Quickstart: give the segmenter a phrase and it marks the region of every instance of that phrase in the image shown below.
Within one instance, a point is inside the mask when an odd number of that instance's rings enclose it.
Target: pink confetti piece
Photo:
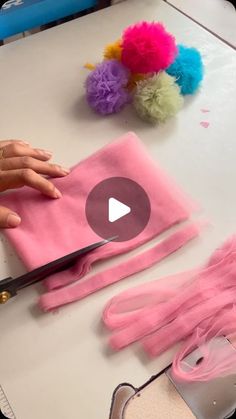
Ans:
[[[206,113],[211,112],[209,111],[211,110],[202,108],[201,111],[202,113]]]
[[[201,121],[200,124],[202,127],[207,128],[209,127],[210,123],[206,121]]]

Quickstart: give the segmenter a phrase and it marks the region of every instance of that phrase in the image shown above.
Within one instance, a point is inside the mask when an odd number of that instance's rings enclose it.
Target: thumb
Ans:
[[[16,227],[20,224],[21,220],[21,218],[15,213],[9,209],[8,209],[4,207],[0,207],[0,228],[11,228]]]

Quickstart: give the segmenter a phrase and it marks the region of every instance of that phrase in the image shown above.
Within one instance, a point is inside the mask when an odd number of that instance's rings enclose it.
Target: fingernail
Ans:
[[[50,158],[50,156],[51,158],[53,153],[47,150],[38,149],[38,151],[37,149],[38,153],[42,155]]]
[[[29,146],[31,144],[25,141],[22,140],[18,142],[20,143],[20,144]]]
[[[57,198],[61,198],[62,196],[61,192],[56,188],[54,188],[54,197]]]
[[[70,173],[70,169],[62,167],[60,167],[60,170],[65,174],[69,174]]]
[[[16,227],[20,224],[21,220],[21,219],[17,214],[11,213],[10,213],[7,218],[7,226],[10,227]]]

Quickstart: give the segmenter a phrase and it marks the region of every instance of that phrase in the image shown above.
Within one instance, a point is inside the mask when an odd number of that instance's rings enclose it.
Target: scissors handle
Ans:
[[[114,236],[114,237],[100,241],[101,242],[94,243],[86,247],[69,254],[53,261],[34,270],[20,276],[14,279],[10,277],[0,281],[0,304],[7,302],[10,298],[17,295],[17,291],[28,286],[40,281],[52,274],[65,270],[72,266],[78,259],[80,257],[111,241],[115,240],[118,236]]]
[[[14,294],[7,290],[8,289],[8,285],[13,279],[10,277],[7,278],[1,281],[1,286],[3,285],[4,288],[4,284],[6,288],[7,289],[0,292],[0,304],[5,304],[13,295]]]
[[[14,279],[14,278],[9,277],[1,281],[0,282],[0,304],[7,302],[9,298],[16,296],[18,290],[26,287],[34,283],[38,282],[42,280],[51,274],[56,273],[64,269],[66,269],[73,265],[73,264],[81,254],[76,251],[74,255],[67,255],[70,256],[69,262],[66,256],[41,267],[40,267],[21,276]]]

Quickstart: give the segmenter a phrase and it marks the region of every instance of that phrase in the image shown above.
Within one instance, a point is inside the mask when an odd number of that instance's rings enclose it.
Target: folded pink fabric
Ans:
[[[110,345],[116,349],[120,349],[136,341],[141,341],[144,349],[151,356],[157,356],[180,341],[184,341],[181,349],[173,360],[173,372],[178,379],[191,381],[198,380],[208,380],[221,375],[226,375],[236,371],[236,350],[224,349],[224,353],[219,349],[214,348],[214,355],[211,350],[212,346],[210,339],[223,335],[229,337],[236,332],[236,313],[235,309],[236,297],[236,236],[232,236],[221,248],[216,250],[208,263],[205,267],[173,276],[161,281],[155,281],[124,292],[112,299],[105,308],[103,315],[103,320],[108,327],[116,332],[110,338]],[[203,353],[204,361],[192,368],[185,370],[182,361],[184,357],[194,349],[201,346]]]
[[[9,229],[4,231],[29,271],[48,262],[95,242],[100,239],[90,227],[87,221],[85,213],[85,206],[88,195],[94,186],[105,179],[112,177],[125,177],[135,181],[147,192],[151,205],[151,214],[147,227],[136,237],[126,242],[112,242],[79,259],[73,268],[47,279],[46,285],[49,290],[62,287],[79,279],[88,272],[93,262],[129,251],[146,242],[172,226],[188,218],[194,208],[192,202],[182,194],[176,186],[149,156],[144,146],[134,133],[128,133],[100,150],[74,167],[71,173],[67,177],[51,180],[63,194],[62,199],[52,200],[27,187],[0,197],[0,204],[9,207],[20,215],[22,219],[21,225],[15,229]]]

